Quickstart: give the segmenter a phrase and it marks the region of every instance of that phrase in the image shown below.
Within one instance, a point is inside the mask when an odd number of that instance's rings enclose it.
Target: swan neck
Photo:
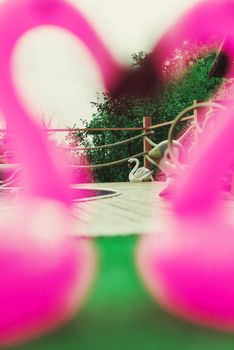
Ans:
[[[139,166],[139,160],[138,159],[134,159],[135,164],[136,163],[132,171],[133,174],[136,172]]]

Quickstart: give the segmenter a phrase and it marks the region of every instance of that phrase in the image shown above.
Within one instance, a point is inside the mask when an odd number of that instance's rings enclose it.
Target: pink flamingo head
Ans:
[[[153,47],[151,54],[147,56],[145,60],[138,69],[129,68],[124,70],[123,73],[111,89],[112,96],[116,97],[120,95],[128,95],[134,97],[144,97],[156,92],[158,86],[163,83],[164,78],[162,73],[164,70],[164,65],[167,59],[173,57],[175,50],[180,47],[184,40],[188,40],[192,43],[209,43],[209,36],[223,39],[228,35],[229,39],[225,48],[226,68],[230,76],[234,75],[232,61],[234,54],[233,32],[232,28],[233,22],[233,0],[207,0],[205,1],[200,1],[194,6],[172,26],[165,33],[162,37]]]

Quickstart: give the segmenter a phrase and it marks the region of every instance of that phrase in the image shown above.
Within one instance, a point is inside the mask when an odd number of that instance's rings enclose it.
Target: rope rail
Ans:
[[[169,121],[153,125],[150,128],[138,127],[120,128],[122,127],[104,128],[60,128],[62,129],[56,128],[47,128],[43,129],[44,131],[49,132],[69,132],[73,133],[78,132],[90,132],[109,131],[146,131],[151,130],[173,124],[173,120]],[[185,117],[180,121],[184,121],[189,120],[193,118],[193,116],[188,116],[190,117]],[[8,130],[5,128],[0,128],[0,133],[6,133]]]
[[[148,154],[145,155],[145,156],[148,161],[153,165],[158,167],[158,165],[153,159],[148,156]]]
[[[151,135],[155,132],[152,131],[149,131],[133,137],[129,138],[130,139],[120,141],[115,143],[104,145],[102,145],[94,147],[61,147],[59,148],[70,150],[75,150],[79,151],[92,150],[100,149],[111,148],[133,141],[146,136],[147,135]]]
[[[69,132],[73,133],[78,132],[89,132],[110,131],[143,131],[146,129],[143,127],[131,127],[127,128],[119,127],[115,127],[111,128],[58,128],[47,128],[41,129],[47,132]],[[8,130],[5,128],[0,128],[0,134],[1,132],[6,133]]]
[[[172,156],[173,150],[173,143],[172,145],[174,133],[176,125],[183,120],[184,120],[183,115],[193,110],[195,110],[199,108],[208,107],[212,107],[220,110],[227,111],[228,108],[227,107],[215,102],[207,101],[209,102],[205,102],[195,103],[192,105],[186,108],[178,114],[171,124],[168,135],[168,144],[170,153]],[[194,118],[194,116],[191,117]]]
[[[82,169],[101,168],[119,164],[123,163],[127,161],[132,158],[135,158],[143,156],[147,154],[147,152],[142,152],[137,154],[136,154],[120,160],[106,163],[89,165],[78,165],[66,164],[66,166],[67,168]],[[15,164],[10,164],[10,166],[11,167],[7,168],[8,165],[4,164],[4,169],[10,169],[14,168],[14,169],[18,170],[21,168],[22,164],[21,163],[17,163]],[[0,168],[1,170],[1,166],[0,164]]]
[[[72,168],[84,169],[87,168],[101,168],[106,167],[123,163],[127,161],[132,158],[136,158],[142,156],[143,156],[149,152],[142,152],[137,154],[136,154],[120,160],[107,163],[91,165],[66,165],[67,167]]]
[[[95,132],[102,131],[145,131],[139,135],[129,138],[130,139],[120,141],[115,143],[93,147],[59,147],[64,149],[81,151],[103,149],[115,147],[132,141],[143,137],[148,143],[154,147],[156,145],[148,136],[153,134],[155,129],[170,125],[171,125],[169,132],[169,149],[173,148],[171,139],[175,125],[179,122],[193,120],[194,116],[181,117],[186,113],[197,107],[206,106],[209,104],[207,102],[202,104],[194,105],[187,108],[178,115],[176,119],[153,125],[148,128],[141,127],[131,128],[79,128],[73,129],[69,128],[59,129],[43,129],[47,132],[69,132],[73,133],[78,132],[87,132],[91,131]],[[100,164],[86,165],[75,165],[67,164],[66,166],[71,168],[90,169],[92,168],[96,169],[106,167],[123,163],[127,161],[132,158],[138,158],[136,157],[146,156],[146,159],[154,165],[156,164],[148,155],[147,151],[142,152],[116,161]],[[0,129],[0,132],[7,132],[7,129]],[[20,164],[13,164],[17,166],[20,166]],[[215,105],[218,105],[213,103],[213,107]]]
[[[176,156],[174,152],[173,145],[173,138],[175,130],[177,124],[184,119],[183,116],[187,113],[200,108],[206,107],[210,107],[218,109],[218,110],[227,111],[228,109],[227,107],[218,103],[210,101],[206,101],[208,102],[203,102],[195,103],[181,111],[173,121],[169,130],[168,135],[168,149],[170,156],[172,160],[176,165],[181,166],[181,165]],[[193,118],[195,119],[195,123],[198,124],[198,122],[194,116],[193,114]]]
[[[170,120],[172,121],[167,121],[159,124],[153,125],[148,129],[152,130],[166,126],[170,125],[174,123],[174,120]],[[185,121],[191,120],[195,117],[193,116],[189,116],[182,118],[180,121],[180,122]]]
[[[155,143],[150,139],[146,136],[144,139],[146,140],[144,141],[147,141],[150,145],[154,147],[158,145]]]

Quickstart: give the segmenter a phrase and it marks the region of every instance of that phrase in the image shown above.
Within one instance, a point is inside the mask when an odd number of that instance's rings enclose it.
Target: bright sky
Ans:
[[[66,33],[54,28],[43,28],[26,35],[20,42],[16,51],[14,63],[17,73],[17,79],[25,97],[29,100],[32,109],[38,116],[52,117],[52,127],[72,126],[75,122],[80,126],[80,118],[89,120],[93,110],[89,102],[96,100],[96,91],[102,91],[99,73],[96,67],[84,46]],[[142,50],[149,51],[153,44],[176,18],[198,0],[195,0],[116,0],[69,0],[79,7],[95,27],[109,47],[119,60],[129,61],[131,54]]]

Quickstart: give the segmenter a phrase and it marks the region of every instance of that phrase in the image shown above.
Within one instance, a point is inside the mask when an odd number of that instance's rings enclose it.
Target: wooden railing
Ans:
[[[119,142],[114,143],[91,147],[79,147],[61,146],[61,148],[76,151],[74,150],[81,151],[96,150],[117,147],[127,143],[132,142],[138,139],[142,138],[142,152],[135,154],[131,155],[128,157],[114,161],[101,164],[79,165],[71,165],[71,167],[88,168],[98,168],[116,165],[121,163],[126,162],[131,158],[137,157],[144,157],[144,166],[150,169],[152,165],[149,161],[147,155],[148,153],[156,144],[151,140],[155,129],[161,128],[172,124],[173,120],[160,123],[152,126],[152,117],[146,115],[143,119],[143,123],[142,127],[130,127],[126,128],[122,127],[104,128],[53,128],[49,128],[45,129],[46,132],[51,133],[75,133],[84,132],[88,133],[91,132],[122,131],[134,131],[138,132],[141,131],[143,132],[139,135],[134,136],[125,140],[117,141]],[[193,118],[193,116],[188,117],[184,117],[181,121],[185,121],[189,120]],[[0,129],[0,133],[6,133],[8,129]]]

